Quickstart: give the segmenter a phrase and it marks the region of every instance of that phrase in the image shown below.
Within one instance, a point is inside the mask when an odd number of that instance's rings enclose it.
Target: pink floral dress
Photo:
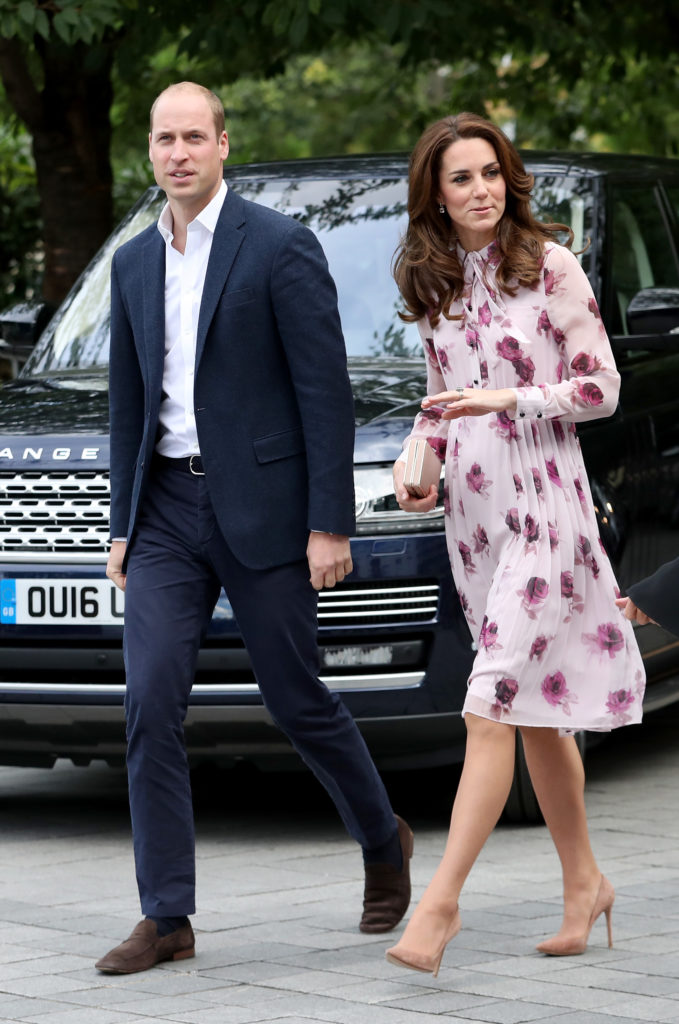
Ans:
[[[619,377],[592,290],[574,254],[558,244],[546,243],[540,282],[533,288],[520,288],[514,297],[501,293],[496,285],[497,249],[493,242],[481,252],[458,253],[463,261],[465,284],[462,298],[451,309],[461,320],[441,320],[435,329],[426,319],[419,324],[427,362],[429,395],[461,387],[515,388],[517,412],[441,421],[439,407],[418,414],[410,437],[426,437],[445,464],[445,511],[447,544],[456,587],[477,648],[463,711],[517,725],[606,731],[641,719],[645,674],[631,626],[614,603],[619,591],[601,540],[575,425],[577,421],[612,415],[618,403]]]

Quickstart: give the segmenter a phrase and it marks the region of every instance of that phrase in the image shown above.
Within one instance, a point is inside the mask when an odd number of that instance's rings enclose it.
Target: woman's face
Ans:
[[[498,224],[505,210],[506,186],[494,148],[487,140],[480,138],[472,138],[455,141],[443,153],[439,175],[439,186],[438,201],[444,204],[450,217],[461,245],[468,251],[478,250],[489,244],[496,236]]]

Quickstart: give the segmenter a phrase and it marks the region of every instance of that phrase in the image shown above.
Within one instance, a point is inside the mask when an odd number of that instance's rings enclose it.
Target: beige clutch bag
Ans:
[[[415,497],[424,497],[428,494],[432,484],[438,485],[441,473],[442,463],[426,440],[420,439],[414,439],[408,444],[404,478],[404,484],[409,494]]]

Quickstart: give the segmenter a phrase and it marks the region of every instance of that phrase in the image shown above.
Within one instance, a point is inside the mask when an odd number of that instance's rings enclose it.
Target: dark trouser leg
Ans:
[[[183,727],[202,630],[208,621],[219,592],[219,583],[198,553],[200,538],[195,508],[198,491],[195,478],[173,470],[154,475],[130,556],[127,578],[124,647],[127,686],[125,703],[128,741],[127,764],[137,878],[143,914],[159,917],[173,917],[194,913],[195,871],[193,809]]]
[[[269,712],[332,798],[349,833],[364,847],[378,847],[394,836],[396,824],[387,794],[360,733],[345,705],[320,682],[317,640],[317,595],[311,586],[307,562],[298,562],[264,571],[249,570],[235,559],[216,528],[206,552],[225,588],[250,655],[261,692]]]

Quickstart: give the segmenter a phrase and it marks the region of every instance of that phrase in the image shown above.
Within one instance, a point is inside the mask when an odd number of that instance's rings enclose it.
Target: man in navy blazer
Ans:
[[[240,198],[222,182],[228,144],[221,101],[196,83],[178,83],[162,92],[152,107],[149,151],[156,178],[169,199],[157,223],[118,249],[112,265],[110,381],[111,450],[111,551],[106,574],[126,592],[124,642],[129,789],[137,880],[144,917],[127,940],[96,963],[101,971],[132,974],[164,960],[194,956],[194,935],[188,918],[194,911],[195,865],[192,803],[183,728],[201,638],[223,585],[233,608],[267,709],[332,797],[349,832],[363,848],[366,875],[361,930],[372,933],[393,929],[408,908],[412,832],[395,814],[360,734],[344,704],[318,680],[317,591],[341,581],[352,569],[349,537],[353,530],[353,406],[335,290],[322,250],[313,233],[295,220]]]

